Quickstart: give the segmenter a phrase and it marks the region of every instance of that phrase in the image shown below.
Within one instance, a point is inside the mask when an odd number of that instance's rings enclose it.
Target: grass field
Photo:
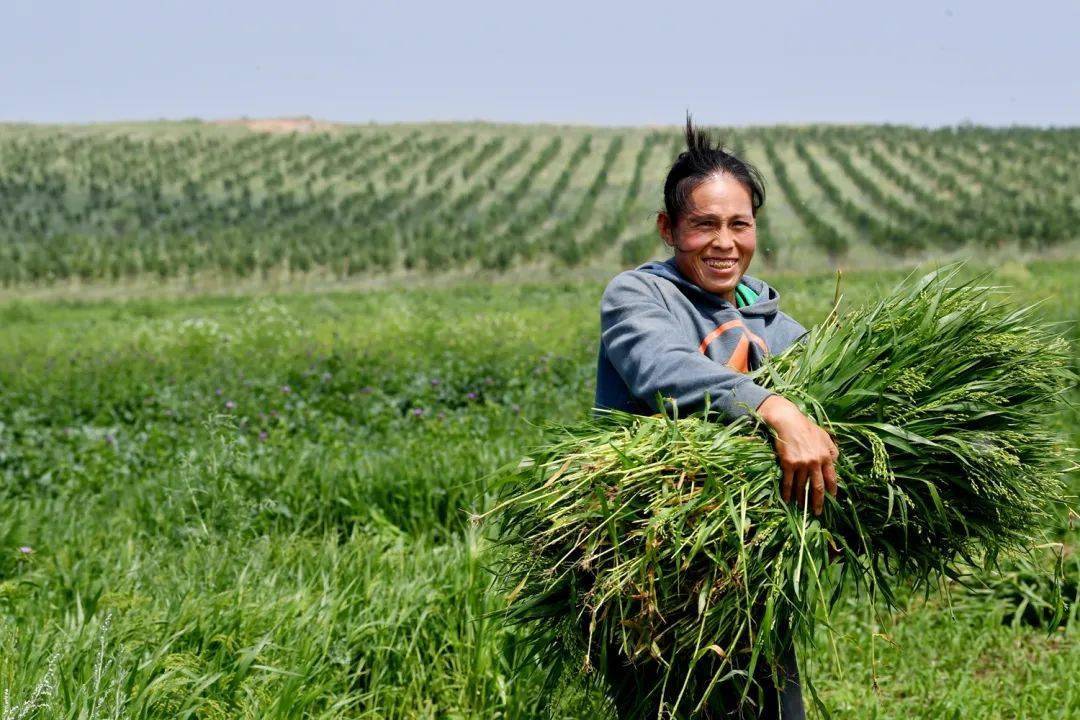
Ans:
[[[467,126],[363,127],[297,137],[181,123],[87,128],[0,127],[0,493],[0,689],[6,691],[0,718],[460,718],[605,717],[605,697],[587,678],[552,698],[539,692],[542,667],[513,672],[516,634],[489,615],[504,604],[486,568],[488,539],[469,519],[491,503],[490,473],[524,454],[545,422],[573,421],[591,407],[603,279],[659,249],[649,233],[664,169],[674,150],[673,131]],[[1075,131],[917,131],[900,128],[774,129],[732,135],[763,168],[771,191],[761,247],[750,271],[780,289],[783,309],[807,326],[824,319],[833,297],[832,264],[844,265],[845,306],[867,301],[902,278],[915,259],[970,256],[1023,301],[1046,300],[1039,311],[1079,342],[1080,262],[1074,250],[1077,187]],[[1016,574],[994,593],[911,598],[907,611],[878,624],[856,605],[838,611],[841,644],[809,655],[822,699],[837,718],[1080,718],[1080,642],[1075,621],[1048,631],[1025,622],[1018,600],[1044,591]],[[1080,577],[1079,534],[1065,515],[1051,534],[1066,544],[1066,571]],[[325,283],[317,293],[267,290],[298,275]],[[1080,446],[1080,409],[1057,416],[1071,446]],[[966,239],[955,244],[935,241],[952,231]]]
[[[468,518],[489,501],[484,475],[520,454],[537,435],[536,422],[572,420],[590,404],[596,347],[596,306],[602,286],[591,281],[383,291],[168,300],[9,302],[0,307],[0,466],[5,504],[0,561],[0,683],[22,702],[44,681],[54,708],[39,717],[86,717],[98,702],[97,716],[150,717],[535,717],[551,699],[537,694],[538,671],[510,677],[512,634],[484,614],[500,606],[483,565],[484,539]],[[1075,717],[1080,711],[1075,672],[1080,656],[1074,628],[1048,632],[1004,621],[1010,605],[959,593],[952,613],[937,600],[914,600],[908,612],[877,628],[857,606],[840,611],[845,640],[837,650],[813,656],[823,699],[840,718]],[[1029,297],[1046,297],[1045,316],[1075,324],[1080,262],[1012,264],[994,276]],[[832,296],[830,275],[772,276],[788,312],[808,324],[823,319]],[[554,700],[560,717],[593,717],[604,710],[596,688],[577,688]],[[845,282],[849,304],[872,297],[902,276],[901,272],[851,273]],[[1080,427],[1074,414],[1061,420],[1075,445]]]

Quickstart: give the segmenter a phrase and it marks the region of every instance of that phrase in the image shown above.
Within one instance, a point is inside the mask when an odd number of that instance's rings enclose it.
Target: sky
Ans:
[[[0,29],[0,121],[56,122],[298,116],[345,122],[479,121],[608,125],[679,124],[688,110],[703,124],[888,123],[933,126],[960,124],[1080,126],[1080,0],[849,2],[603,2],[548,0],[541,2],[293,1],[259,0],[118,0],[93,2],[5,0]]]

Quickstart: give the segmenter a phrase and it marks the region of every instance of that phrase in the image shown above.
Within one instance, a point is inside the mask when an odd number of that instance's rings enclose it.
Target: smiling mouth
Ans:
[[[721,270],[725,270],[730,269],[737,264],[737,259],[731,259],[705,258],[704,263],[711,268]]]

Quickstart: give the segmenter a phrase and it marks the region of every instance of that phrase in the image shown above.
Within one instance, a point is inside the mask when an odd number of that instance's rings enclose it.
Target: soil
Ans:
[[[214,120],[211,124],[226,125],[240,125],[259,132],[274,133],[282,133],[297,132],[304,133],[334,130],[339,124],[315,119],[308,116],[293,117],[254,119],[246,118]]]

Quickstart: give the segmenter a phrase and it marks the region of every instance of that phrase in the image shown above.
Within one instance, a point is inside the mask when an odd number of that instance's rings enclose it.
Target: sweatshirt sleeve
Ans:
[[[674,400],[680,416],[703,409],[706,395],[710,398],[710,407],[728,420],[747,414],[774,393],[756,384],[747,376],[707,357],[682,333],[677,320],[647,281],[630,273],[623,273],[616,277],[605,290],[601,304],[601,339],[608,357],[632,394],[648,404],[654,412],[660,411],[657,395]]]

